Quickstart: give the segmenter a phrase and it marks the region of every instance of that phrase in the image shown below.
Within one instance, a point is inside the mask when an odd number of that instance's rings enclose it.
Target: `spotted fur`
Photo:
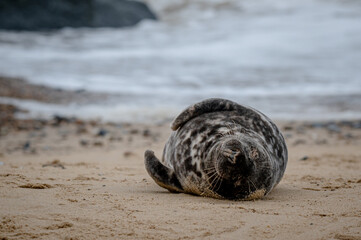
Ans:
[[[261,198],[270,192],[280,181],[284,173],[287,162],[287,148],[283,136],[275,124],[263,114],[252,108],[243,106],[229,100],[212,98],[195,104],[187,108],[174,120],[171,126],[173,131],[164,148],[162,160],[160,161],[155,157],[153,152],[148,150],[145,154],[145,163],[147,171],[157,184],[173,192],[181,192],[210,197],[229,199],[250,199]]]

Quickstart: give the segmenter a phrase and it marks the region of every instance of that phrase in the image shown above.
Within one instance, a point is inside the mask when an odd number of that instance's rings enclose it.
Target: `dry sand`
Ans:
[[[360,121],[354,122],[323,124],[315,123],[311,125],[299,122],[278,122],[286,138],[289,150],[289,162],[284,178],[278,186],[264,199],[255,201],[236,201],[220,200],[184,194],[173,194],[155,184],[145,171],[143,161],[143,154],[146,149],[153,149],[158,157],[170,132],[169,123],[149,126],[138,124],[105,124],[75,120],[70,121],[54,121],[38,123],[26,128],[5,125],[1,128],[0,147],[0,239],[204,239],[361,239],[361,136]]]

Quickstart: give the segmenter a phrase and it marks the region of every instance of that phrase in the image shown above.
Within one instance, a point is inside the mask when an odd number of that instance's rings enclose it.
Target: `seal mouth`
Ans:
[[[246,182],[247,180],[241,176],[242,177],[238,177],[238,178],[234,183],[235,187],[236,186],[242,185],[241,184]]]

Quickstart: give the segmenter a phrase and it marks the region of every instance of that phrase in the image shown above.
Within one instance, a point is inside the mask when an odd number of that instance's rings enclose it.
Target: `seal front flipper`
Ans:
[[[177,178],[173,170],[162,164],[155,156],[153,151],[147,150],[145,153],[145,166],[148,173],[157,184],[162,187],[165,188],[171,192],[183,192],[183,191],[182,187]]]
[[[172,130],[176,130],[190,120],[203,114],[212,112],[231,111],[236,111],[240,114],[243,114],[241,113],[247,110],[247,109],[232,101],[224,99],[216,98],[211,98],[203,101],[190,106],[177,116],[171,125]]]

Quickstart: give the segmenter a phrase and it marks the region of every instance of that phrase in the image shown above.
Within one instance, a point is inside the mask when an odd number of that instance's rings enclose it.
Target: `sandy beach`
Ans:
[[[35,120],[27,121],[27,128],[20,122],[16,127],[3,125],[1,129],[0,154],[1,201],[0,208],[0,239],[210,239],[290,239],[339,239],[361,239],[361,233],[361,179],[360,174],[361,160],[361,138],[360,121],[329,123],[278,122],[287,140],[289,151],[289,163],[284,177],[280,184],[265,199],[254,201],[227,201],[181,194],[172,194],[156,185],[144,170],[143,154],[146,149],[153,149],[159,157],[165,142],[170,132],[169,123],[158,125],[126,124],[114,124],[54,118],[54,120],[39,122]]]
[[[56,239],[65,240],[111,239],[198,240],[256,240],[261,239],[290,240],[361,240],[361,14],[361,1],[351,0],[346,1],[224,0],[141,0],[137,1],[97,0],[78,1],[70,0],[52,1],[2,0],[0,4],[0,62],[0,240]],[[288,163],[283,179],[263,200],[234,201],[171,193],[157,185],[148,174],[144,165],[144,151],[151,150],[161,159],[164,146],[171,132],[170,122],[185,107],[208,98],[223,98],[252,107],[264,113],[275,122],[283,134],[288,148]],[[132,6],[138,6],[131,19]]]
[[[159,124],[143,124],[109,123],[56,116],[49,120],[18,120],[13,114],[19,110],[14,106],[1,104],[0,157],[0,239],[208,239],[329,239],[350,240],[361,239],[361,121],[302,122],[276,121],[285,136],[289,152],[288,166],[283,181],[263,200],[249,201],[229,201],[182,194],[173,194],[155,184],[145,171],[143,159],[145,149],[153,149],[157,156],[161,156],[163,147],[171,131],[169,121]]]

